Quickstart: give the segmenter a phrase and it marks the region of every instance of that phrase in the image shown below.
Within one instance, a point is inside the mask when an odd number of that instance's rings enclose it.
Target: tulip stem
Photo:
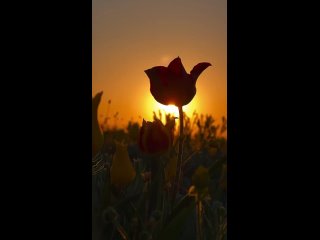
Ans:
[[[179,123],[180,129],[179,137],[178,160],[177,165],[175,178],[173,188],[172,205],[172,209],[174,204],[176,197],[176,195],[179,190],[180,186],[182,171],[181,167],[182,167],[183,140],[184,136],[183,135],[183,111],[182,106],[179,106],[178,105],[180,125]]]
[[[201,240],[203,239],[202,222],[202,201],[203,200],[199,199],[199,194],[198,192],[195,198],[196,204],[196,228],[197,240]]]

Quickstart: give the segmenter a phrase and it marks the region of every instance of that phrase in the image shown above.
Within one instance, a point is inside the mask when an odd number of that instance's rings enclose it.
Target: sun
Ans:
[[[176,117],[179,117],[179,113],[178,108],[174,105],[165,105],[158,103],[157,104],[157,108],[161,110],[166,114],[168,114],[172,115]]]
[[[159,103],[153,98],[151,94],[145,94],[145,97],[143,102],[140,104],[144,106],[144,112],[141,113],[141,117],[142,115],[145,120],[152,121],[153,117],[153,113],[154,111],[157,115],[158,114],[160,109],[162,114],[169,114],[177,118],[179,118],[179,113],[178,108],[174,105],[164,105]],[[196,98],[196,97],[187,105],[183,106],[183,111],[188,117],[192,117],[194,112],[194,111],[198,109],[198,102]]]
[[[174,105],[164,105],[157,102],[156,105],[156,109],[157,111],[160,110],[165,113],[173,116],[178,118],[179,116],[179,112],[178,107],[177,107]],[[195,109],[195,103],[183,106],[183,112],[187,114],[187,116],[191,117]]]

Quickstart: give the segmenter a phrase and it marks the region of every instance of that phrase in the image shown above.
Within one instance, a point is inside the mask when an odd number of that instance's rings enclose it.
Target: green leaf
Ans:
[[[125,240],[129,239],[126,231],[122,225],[120,224],[119,219],[119,214],[113,207],[109,207],[104,211],[103,215],[105,220],[107,224],[109,220],[113,225],[117,231],[121,239]]]
[[[189,201],[185,199],[175,208],[174,212],[165,228],[160,232],[158,240],[174,239],[178,239],[188,218],[193,216],[193,213],[195,209],[195,201],[189,202]],[[188,203],[187,207],[185,204]]]
[[[215,176],[219,176],[223,165],[226,161],[226,159],[224,158],[222,158],[218,160],[211,166],[210,165],[209,172],[210,178],[214,178]]]
[[[135,178],[134,179],[128,186],[126,190],[126,194],[124,194],[128,197],[138,194],[142,194],[141,193],[143,189],[144,183],[141,174],[136,174]]]
[[[177,204],[174,208],[172,212],[169,217],[168,221],[169,221],[173,218],[182,210],[186,208],[192,204],[193,202],[194,204],[194,197],[188,196],[190,195],[185,195]]]

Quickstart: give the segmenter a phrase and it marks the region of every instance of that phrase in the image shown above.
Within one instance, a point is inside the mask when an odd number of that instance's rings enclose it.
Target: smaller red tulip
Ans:
[[[139,140],[139,146],[141,151],[148,154],[158,154],[166,152],[171,146],[173,141],[172,136],[172,135],[169,131],[163,124],[160,120],[156,120],[152,122],[148,122],[144,120],[143,119],[143,123],[141,129],[140,127]]]

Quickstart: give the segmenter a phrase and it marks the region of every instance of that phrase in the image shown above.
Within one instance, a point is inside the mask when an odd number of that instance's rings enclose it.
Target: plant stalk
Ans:
[[[196,228],[197,240],[203,240],[203,236],[202,223],[202,202],[198,194],[199,194],[198,192],[195,199],[196,201]]]
[[[176,173],[173,186],[172,206],[173,209],[177,193],[179,190],[182,177],[182,165],[183,147],[183,137],[184,139],[183,130],[183,111],[182,106],[178,106],[179,114],[179,118],[180,122],[179,126],[180,126],[179,138],[178,155],[178,160],[177,164]]]

